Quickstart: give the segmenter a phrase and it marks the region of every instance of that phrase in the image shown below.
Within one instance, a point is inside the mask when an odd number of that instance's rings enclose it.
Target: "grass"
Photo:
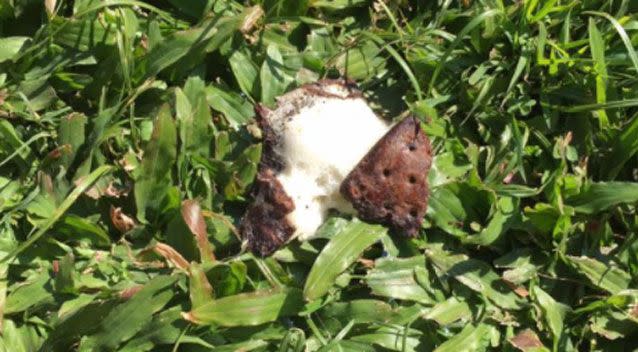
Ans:
[[[638,5],[632,0],[465,0],[461,1],[277,0],[54,1],[0,0],[0,351],[601,351],[629,351],[638,348],[638,162]],[[431,199],[423,228],[416,239],[402,238],[384,228],[335,214],[320,230],[320,238],[304,243],[293,242],[270,258],[256,258],[243,249],[235,228],[247,204],[261,151],[260,134],[254,123],[254,103],[273,104],[278,95],[309,81],[345,76],[357,81],[378,113],[392,120],[409,111],[422,119],[436,155],[430,176]]]

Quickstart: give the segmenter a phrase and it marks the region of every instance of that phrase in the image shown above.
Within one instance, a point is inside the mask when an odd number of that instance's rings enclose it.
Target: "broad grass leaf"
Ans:
[[[433,264],[448,275],[453,277],[460,282],[469,288],[483,295],[493,303],[501,308],[517,310],[524,308],[525,304],[513,291],[493,270],[491,266],[480,260],[469,258],[465,255],[460,254],[452,255],[433,247],[425,251],[426,255]]]
[[[238,294],[243,290],[247,280],[247,266],[241,261],[233,261],[229,263],[225,263],[217,262],[216,265],[207,272],[207,276],[214,287],[215,293],[217,297],[223,297]]]
[[[459,224],[464,223],[467,216],[467,214],[462,202],[452,189],[445,187],[434,189],[430,196],[427,216],[435,225],[447,232],[458,237],[466,236],[467,234]]]
[[[92,16],[91,18],[79,20],[77,19],[68,19],[60,16],[56,16],[51,19],[51,30],[59,33],[53,38],[57,44],[81,51],[87,51],[95,49],[99,45],[114,45],[116,41],[116,24],[107,20],[102,20],[97,16]]]
[[[428,175],[428,180],[430,188],[435,188],[451,181],[457,180],[469,172],[474,166],[462,156],[452,152],[442,152],[433,157],[432,163],[432,167]]]
[[[426,272],[425,265],[425,259],[422,255],[410,258],[382,258],[377,260],[373,269],[369,270],[366,276],[365,281],[375,295],[396,299],[414,301],[425,304],[434,304],[435,300],[416,280],[416,271],[419,270]]]
[[[204,325],[209,325],[214,324],[224,326],[253,326],[273,321],[280,317],[294,315],[303,308],[304,303],[302,298],[301,291],[294,289],[285,289],[281,290],[266,290],[229,296],[214,300],[198,307],[189,312],[184,314],[185,318],[194,323]]]
[[[593,258],[582,256],[565,256],[567,263],[588,279],[591,284],[612,294],[616,294],[625,289],[628,288],[632,278],[627,272],[613,265],[603,263]]]
[[[229,63],[239,87],[246,96],[259,97],[259,72],[257,67],[248,55],[241,51],[235,51],[229,59]]]
[[[151,211],[155,217],[166,192],[166,188],[171,184],[171,170],[176,157],[177,133],[175,123],[171,115],[171,108],[166,104],[160,108],[154,123],[153,131],[151,139],[144,149],[144,154],[142,160],[141,171],[135,183],[135,198],[137,209],[137,218],[142,222],[147,222],[147,212]]]
[[[261,102],[269,106],[273,106],[276,98],[282,94],[293,80],[285,70],[283,58],[278,48],[275,44],[272,44],[267,47],[266,53],[266,57],[262,65],[260,72]]]
[[[258,165],[262,151],[262,144],[256,144],[250,146],[241,152],[241,153],[233,163],[230,169],[231,173],[231,178],[224,188],[224,193],[228,200],[244,199],[242,197],[249,188],[253,181],[257,173]]]
[[[489,246],[497,241],[515,224],[520,221],[519,203],[516,199],[508,197],[501,197],[496,204],[496,210],[486,227],[477,234],[464,238],[462,242],[485,246]]]
[[[566,200],[566,203],[574,208],[577,212],[587,214],[592,214],[607,210],[614,206],[624,203],[633,203],[638,202],[638,183],[626,182],[599,182],[590,184],[583,192]]]
[[[496,268],[507,268],[502,274],[503,279],[515,284],[518,285],[528,281],[536,276],[539,270],[541,270],[548,258],[538,252],[533,252],[526,248],[519,248],[500,257],[494,260],[493,263]]]
[[[344,302],[335,302],[328,305],[320,311],[321,317],[325,319],[338,319],[344,326],[354,319],[359,323],[388,322],[394,317],[395,313],[389,304],[381,300],[365,299],[357,299]]]
[[[27,44],[30,39],[29,37],[15,36],[10,37],[0,38],[0,63],[4,61],[12,59],[15,55],[19,53],[22,48]]]
[[[365,80],[380,74],[386,69],[386,59],[381,56],[380,57],[381,49],[378,45],[371,41],[366,41],[361,45],[346,51],[341,55],[336,58],[335,66],[345,78],[345,76],[358,80]]]
[[[212,344],[197,336],[185,333],[185,329],[188,323],[181,318],[181,310],[179,306],[176,306],[161,312],[155,315],[150,323],[132,339],[126,342],[123,346],[118,349],[118,352],[136,352],[157,350],[162,345],[174,346],[176,341],[179,341],[181,345],[196,349],[200,347],[207,350],[212,350],[215,348]]]
[[[112,167],[108,165],[103,165],[92,172],[87,176],[78,181],[76,187],[60,204],[51,214],[38,225],[37,231],[26,240],[20,243],[20,245],[0,260],[0,264],[8,261],[27,249],[43,236],[76,201],[82,194],[102,176],[112,170]]]
[[[110,351],[114,350],[123,342],[134,336],[142,329],[151,322],[153,315],[159,311],[173,298],[174,294],[172,287],[177,280],[177,276],[168,276],[160,275],[152,279],[138,292],[129,300],[117,306],[101,321],[97,332],[82,341],[79,349],[89,349],[92,351]],[[116,329],[112,328],[115,326],[119,327]]]
[[[632,336],[638,331],[638,324],[636,318],[621,311],[609,309],[594,313],[589,320],[589,326],[596,335],[601,336],[608,340],[617,341],[624,341],[632,340]]]
[[[87,242],[94,246],[107,246],[111,243],[111,239],[108,233],[100,226],[87,218],[72,214],[70,214],[63,217],[55,226],[55,230],[64,235],[63,238],[69,241]]]
[[[68,351],[83,336],[91,334],[99,328],[101,322],[118,303],[116,299],[111,299],[107,300],[98,300],[85,305],[70,313],[65,316],[53,326],[52,330],[49,334],[41,350],[42,352],[57,351]]]
[[[485,351],[488,347],[493,334],[498,334],[498,331],[493,326],[481,323],[475,326],[470,324],[466,325],[461,332],[455,335],[436,348],[433,352],[452,352],[465,351],[469,352],[474,351]]]
[[[58,263],[58,270],[55,277],[53,282],[53,286],[56,291],[60,293],[75,293],[76,289],[75,280],[75,259],[72,253],[67,253]]]
[[[489,211],[496,200],[494,194],[474,184],[463,182],[452,182],[436,188],[432,192],[430,196],[427,218],[431,220],[436,226],[449,233],[457,237],[465,238],[470,230],[469,224],[472,222],[482,223],[489,215]]]
[[[4,155],[8,155],[8,157],[2,161],[1,166],[11,162],[15,164],[24,170],[28,170],[30,164],[34,162],[35,160],[31,150],[21,139],[21,138],[13,126],[9,121],[2,119],[0,122],[0,151],[2,151]]]
[[[80,147],[84,144],[85,138],[85,126],[87,122],[87,119],[85,115],[77,113],[73,113],[61,119],[58,129],[58,142],[60,146],[68,146],[60,159],[60,163],[67,169],[71,166]]]
[[[192,263],[189,267],[189,291],[191,303],[191,306],[195,309],[213,301],[214,296],[213,293],[213,288],[208,280],[205,272],[200,264]]]
[[[468,303],[461,299],[455,297],[451,297],[446,300],[435,305],[421,317],[425,319],[434,321],[441,326],[445,326],[460,320],[470,320],[472,317],[472,312]]]
[[[5,319],[3,325],[3,332],[2,337],[0,340],[0,352],[28,352],[37,351],[42,344],[43,337],[32,324],[16,324],[13,320]]]
[[[21,312],[31,308],[43,304],[54,302],[53,289],[50,272],[44,271],[34,277],[32,277],[25,280],[23,285],[19,286],[11,291],[6,298],[4,309],[4,314],[9,315]]]
[[[546,326],[548,327],[551,332],[554,339],[554,343],[557,344],[562,334],[564,325],[564,320],[568,307],[555,301],[553,297],[543,290],[538,286],[534,286],[532,290],[533,296],[544,318]]]
[[[327,245],[323,248],[312,267],[310,272],[307,277],[304,288],[304,298],[311,300],[319,298],[326,294],[334,283],[337,276],[347,269],[363,252],[367,248],[386,235],[387,231],[384,227],[377,225],[372,225],[358,221],[353,221],[343,228],[331,238]]]
[[[60,307],[57,313],[57,318],[63,321],[89,305],[95,301],[98,295],[94,293],[89,294],[81,293],[73,299],[66,300]]]
[[[206,88],[206,99],[208,103],[213,109],[222,113],[232,128],[237,128],[241,125],[245,124],[253,118],[254,114],[254,109],[251,103],[237,94],[211,85]]]
[[[618,174],[629,160],[638,152],[638,115],[634,115],[630,122],[622,129],[617,138],[614,139],[611,146],[609,155],[601,160],[603,165],[601,169],[605,179],[609,180],[613,180]]]
[[[175,101],[176,117],[178,124],[181,149],[185,155],[197,154],[207,158],[210,154],[210,147],[213,137],[210,125],[212,120],[212,116],[206,100],[205,90],[203,89],[193,92],[188,92],[194,95],[190,98],[178,87],[175,91]]]
[[[373,345],[374,346],[380,346],[388,350],[399,351],[419,351],[420,339],[423,335],[422,331],[415,329],[408,328],[398,325],[390,325],[388,326],[383,326],[368,332],[352,336],[349,340]]]
[[[110,124],[117,113],[117,109],[113,107],[101,111],[95,116],[89,119],[89,125],[85,128],[88,132],[88,136],[78,155],[79,161],[82,160],[74,177],[75,180],[85,176],[89,173],[93,164],[93,156],[99,155],[99,148],[108,137]],[[109,131],[118,136],[121,135],[121,129],[115,128]]]
[[[145,71],[142,78],[147,78],[156,75],[162,71],[173,65],[181,70],[189,69],[202,60],[205,54],[216,49],[233,35],[241,22],[241,15],[236,16],[225,16],[206,21],[196,27],[182,31],[175,32],[170,36],[157,44],[147,55],[145,59]]]
[[[29,114],[33,111],[41,111],[51,106],[58,98],[57,94],[54,88],[49,84],[48,77],[44,75],[44,78],[38,77],[28,80],[23,80],[20,84],[18,88],[21,94],[20,100],[14,100],[14,105],[18,111]]]

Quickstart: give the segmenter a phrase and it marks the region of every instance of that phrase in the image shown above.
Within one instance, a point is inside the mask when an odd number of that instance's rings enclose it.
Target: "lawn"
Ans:
[[[638,2],[633,0],[162,0],[145,2],[133,0],[0,0],[0,352],[58,351],[631,351],[638,348]],[[274,107],[277,97],[308,82],[345,77],[357,83],[375,112],[391,122],[413,113],[431,140],[434,159],[428,177],[431,193],[424,223],[415,239],[335,211],[310,242],[293,241],[269,257],[254,256],[242,243],[239,223],[254,194],[252,187],[262,151],[262,132],[255,121],[255,104]]]

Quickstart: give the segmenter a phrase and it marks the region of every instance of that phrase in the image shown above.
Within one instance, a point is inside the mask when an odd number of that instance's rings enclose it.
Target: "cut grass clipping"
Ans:
[[[629,0],[543,1],[534,0],[390,1],[354,0],[312,1],[272,0],[236,1],[54,1],[0,0],[0,351],[549,351],[631,351],[638,347],[638,215],[638,53],[638,3]],[[241,219],[255,199],[262,155],[267,156],[267,131],[260,129],[254,106],[277,110],[279,97],[315,81],[346,78],[356,84],[376,118],[389,124],[414,115],[430,140],[432,160],[427,179],[430,200],[413,239],[363,213],[325,210],[302,240],[287,241],[269,257],[254,256],[242,242]],[[359,118],[361,130],[371,127],[365,115],[342,116],[336,108],[319,144],[345,153],[361,147],[360,160],[386,131],[371,141],[346,126]],[[342,145],[337,137],[347,130],[353,137]],[[370,172],[360,172],[354,181],[363,181]]]

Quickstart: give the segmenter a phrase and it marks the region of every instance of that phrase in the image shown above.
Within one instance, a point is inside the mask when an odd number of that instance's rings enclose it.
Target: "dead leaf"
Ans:
[[[131,298],[132,297],[143,288],[143,285],[136,285],[131,287],[130,287],[120,291],[119,295],[121,299],[125,299],[126,300]]]
[[[206,226],[200,205],[197,200],[186,200],[182,202],[181,213],[184,221],[196,239],[202,260],[205,261],[214,261],[215,257],[209,241]]]
[[[58,1],[54,0],[45,0],[44,3],[46,11],[49,16],[53,14],[55,12],[56,2]]]
[[[85,195],[95,200],[98,200],[103,195],[104,191],[104,185],[99,182],[96,182],[88,189],[84,192]],[[86,176],[82,176],[74,180],[74,185],[78,186],[82,184],[86,178]]]
[[[509,342],[516,348],[522,351],[528,351],[532,349],[540,347],[545,347],[535,332],[529,329],[527,329],[522,331],[515,336],[509,339]]]
[[[115,181],[111,181],[106,188],[104,192],[104,195],[110,197],[116,198],[120,198],[122,196],[126,197],[129,193],[132,188],[132,185],[128,182],[123,186],[116,186],[114,182]]]
[[[517,285],[510,281],[503,279],[502,279],[515,293],[521,297],[525,298],[525,297],[529,296],[529,291],[523,286],[521,286]]]
[[[123,213],[121,207],[116,207],[110,206],[110,215],[111,221],[115,228],[116,228],[122,233],[126,233],[133,229],[136,225],[135,221],[130,217]]]
[[[247,10],[247,14],[244,19],[240,27],[240,32],[245,35],[252,31],[258,21],[264,15],[264,11],[259,4],[248,9]]]
[[[161,256],[171,263],[176,267],[183,270],[188,271],[190,265],[186,259],[182,255],[169,245],[162,243],[157,243],[153,249],[155,253]]]

